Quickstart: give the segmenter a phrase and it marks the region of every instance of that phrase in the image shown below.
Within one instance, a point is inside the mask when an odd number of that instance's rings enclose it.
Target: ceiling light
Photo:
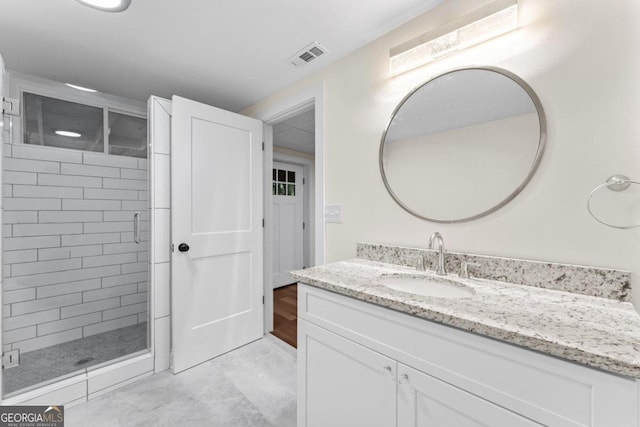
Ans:
[[[498,0],[459,18],[436,30],[417,37],[390,50],[390,70],[392,74],[398,74],[428,63],[450,53],[470,47],[516,29],[518,22],[518,9],[517,0]]]
[[[78,138],[82,136],[80,133],[70,131],[60,130],[56,130],[55,133],[56,134],[60,136],[76,138]]]
[[[129,6],[132,0],[76,0],[80,3],[85,5],[102,11],[113,12],[120,12],[126,10]]]
[[[66,83],[65,84],[66,86],[82,91],[94,93],[98,91],[97,90],[80,86],[72,84]]]

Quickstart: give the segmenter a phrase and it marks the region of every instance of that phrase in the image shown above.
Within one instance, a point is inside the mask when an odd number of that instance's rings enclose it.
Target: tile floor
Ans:
[[[5,369],[3,373],[4,389],[9,396],[19,390],[27,389],[37,384],[70,374],[80,372],[85,369],[147,348],[147,323],[143,322],[135,325],[111,331],[21,354],[19,367]]]
[[[233,427],[296,427],[296,349],[272,336],[268,335],[259,340],[174,376],[168,371],[148,378],[69,409],[65,411],[65,427],[140,427],[144,426]]]

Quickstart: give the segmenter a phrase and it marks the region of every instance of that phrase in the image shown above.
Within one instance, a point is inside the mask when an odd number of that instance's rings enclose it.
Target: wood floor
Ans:
[[[272,334],[297,349],[297,284],[292,284],[275,289],[273,293],[274,301],[274,329]]]

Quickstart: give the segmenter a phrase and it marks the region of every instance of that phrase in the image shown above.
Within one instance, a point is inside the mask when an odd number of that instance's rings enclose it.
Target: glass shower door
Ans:
[[[5,397],[19,393],[148,348],[148,256],[149,252],[148,183],[146,152],[146,120],[118,113],[104,133],[102,117],[113,117],[96,107],[24,93],[23,143],[12,144],[4,150],[4,205],[3,248],[4,270],[3,342],[5,357],[3,384]],[[115,148],[109,149],[110,135]]]

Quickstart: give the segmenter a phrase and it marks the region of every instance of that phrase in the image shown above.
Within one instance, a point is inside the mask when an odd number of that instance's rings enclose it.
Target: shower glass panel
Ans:
[[[3,388],[5,397],[15,395],[65,377],[75,375],[129,355],[148,350],[148,260],[149,238],[146,120],[122,114],[104,113],[105,109],[23,93],[23,144],[16,143],[4,151],[4,209],[3,246],[4,268],[3,311]],[[58,137],[56,129],[80,133],[81,137]],[[106,115],[112,132],[103,132]]]

